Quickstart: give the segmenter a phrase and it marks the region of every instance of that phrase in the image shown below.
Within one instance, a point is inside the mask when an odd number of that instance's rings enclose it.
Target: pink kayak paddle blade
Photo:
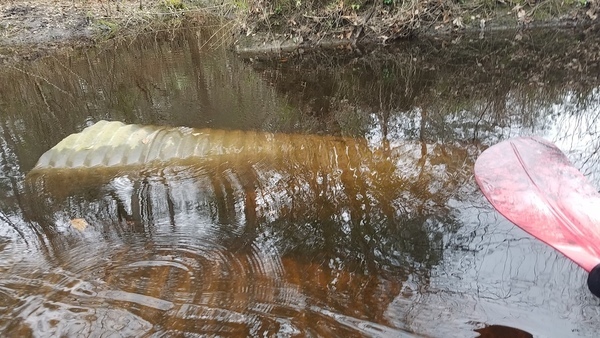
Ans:
[[[537,137],[520,137],[501,142],[485,150],[476,161],[474,169],[476,180],[481,190],[489,201],[501,214],[527,232],[560,252],[589,272],[600,262],[600,195],[580,171],[573,166],[564,154],[552,143]]]

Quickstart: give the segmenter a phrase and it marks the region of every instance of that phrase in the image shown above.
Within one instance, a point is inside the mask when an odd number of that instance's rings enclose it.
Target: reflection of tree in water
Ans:
[[[424,40],[374,49],[359,55],[314,53],[284,64],[256,63],[255,67],[273,82],[278,90],[300,104],[314,99],[305,95],[304,87],[322,87],[333,88],[327,96],[331,114],[338,115],[330,119],[345,133],[356,135],[367,131],[371,115],[375,114],[383,129],[392,117],[418,122],[405,131],[405,138],[424,138],[433,141],[480,140],[487,144],[515,134],[549,128],[553,116],[565,113],[549,109],[556,103],[575,98],[581,103],[588,101],[598,84],[598,54],[600,43],[593,31],[584,33],[573,39],[573,33],[553,30],[533,32],[517,42],[512,35],[498,35],[491,38],[481,39],[465,37],[461,40]],[[349,125],[347,121],[355,121],[359,125]],[[345,111],[340,114],[338,107]]]
[[[306,80],[302,68],[328,75],[311,76],[320,79],[330,79],[329,87],[335,88],[329,96],[329,105],[334,107],[330,119],[343,134],[360,135],[392,142],[399,140],[418,140],[428,144],[454,145],[468,154],[466,158],[474,160],[482,148],[507,138],[525,134],[534,134],[546,137],[558,144],[581,169],[598,183],[600,151],[598,140],[600,42],[594,31],[577,36],[555,30],[525,35],[522,41],[515,41],[513,36],[497,39],[451,41],[424,41],[374,50],[362,55],[329,57],[321,55],[313,59],[309,53],[295,64],[255,64],[256,68],[272,81],[278,90],[288,96],[301,91],[295,84]],[[517,303],[525,301],[526,312],[539,305],[554,313],[559,308],[566,311],[580,301],[572,303],[568,299],[580,299],[586,291],[579,277],[577,268],[502,220],[477,190],[467,170],[448,168],[446,172],[464,178],[464,185],[452,196],[450,210],[461,221],[456,233],[447,232],[440,264],[431,271],[431,285],[404,299],[401,295],[390,306],[399,322],[420,321],[424,332],[434,332],[433,336],[445,334],[431,327],[430,319],[446,310],[455,314],[449,316],[448,322],[481,315],[476,310],[454,310],[455,306],[473,297],[474,309],[481,303],[508,304],[507,308],[515,309]],[[562,294],[558,305],[548,298],[548,289]],[[305,100],[301,95],[296,95],[296,100]],[[569,318],[578,323],[582,318]]]
[[[215,34],[212,27],[202,27],[195,29],[140,35],[131,41],[122,41],[100,48],[70,55],[42,59],[29,63],[26,68],[17,65],[0,69],[0,117],[10,125],[9,130],[19,131],[18,138],[27,138],[27,142],[18,143],[21,151],[16,152],[23,162],[25,171],[30,169],[41,154],[68,135],[82,129],[90,122],[105,119],[147,124],[198,127],[208,126],[231,129],[261,128],[268,124],[270,114],[281,109],[281,100],[274,95],[272,88],[264,84],[252,70],[234,57],[226,48],[213,48],[204,42]]]
[[[575,92],[568,93],[565,100],[556,104],[548,109],[559,113],[554,115],[552,119],[552,128],[548,128],[547,134],[563,151],[567,153],[576,166],[598,186],[600,186],[600,127],[599,123],[600,111],[600,85],[583,97],[577,97]]]
[[[208,161],[200,166],[201,170],[177,174],[159,173],[160,180],[143,180],[132,187],[132,196],[125,201],[116,197],[118,214],[106,215],[107,219],[132,221],[141,225],[168,216],[168,224],[176,225],[177,212],[185,212],[192,206],[209,210],[213,224],[228,224],[243,223],[243,231],[253,236],[266,230],[277,237],[279,249],[299,257],[320,257],[324,259],[343,256],[358,269],[365,272],[387,266],[403,267],[405,254],[417,260],[417,265],[433,266],[439,258],[435,249],[440,247],[435,227],[452,222],[443,211],[448,199],[463,181],[445,170],[469,167],[467,153],[458,148],[432,145],[423,153],[422,145],[407,143],[384,149],[369,146],[362,140],[351,146],[329,144],[333,148],[321,147],[325,154],[313,153],[307,157],[300,149],[277,157],[245,157]],[[66,185],[72,174],[50,174],[34,185],[36,191],[50,191],[52,196],[70,196],[72,191],[84,191],[103,181],[102,171],[93,170],[90,175],[78,178],[78,187]],[[61,208],[59,203],[47,212],[38,211],[31,214],[51,216],[44,223],[52,227],[53,213]],[[187,194],[182,193],[191,183],[191,177],[197,186]],[[85,214],[87,195],[84,196],[81,213]],[[184,184],[177,183],[184,177]]]
[[[26,206],[22,196],[23,182],[25,175],[22,171],[19,157],[17,155],[21,147],[20,138],[28,138],[28,136],[17,135],[18,130],[9,125],[9,121],[2,121],[0,124],[0,223],[6,226],[1,229],[1,235],[10,238],[30,244],[35,245],[36,240],[42,240],[43,235],[35,224],[30,223],[22,218],[22,211]]]
[[[190,237],[226,248],[227,255],[253,256],[258,251],[265,255],[272,253],[281,258],[285,281],[302,289],[305,296],[313,298],[321,306],[349,314],[353,311],[361,311],[363,317],[384,319],[385,307],[399,290],[408,273],[426,284],[430,269],[440,263],[443,233],[459,226],[446,209],[448,199],[463,182],[445,170],[470,166],[465,152],[454,146],[428,145],[424,154],[421,143],[392,144],[383,149],[359,139],[344,148],[333,143],[307,158],[306,152],[296,149],[282,157],[226,157],[202,162],[190,167],[173,167],[137,173],[100,170],[48,173],[30,177],[28,182],[31,191],[27,216],[41,224],[47,233],[54,252],[60,252],[68,240],[58,226],[75,217],[84,217],[108,238],[119,238],[126,243],[129,233],[146,233],[155,243],[168,233],[188,229]],[[138,286],[128,292],[157,295]],[[207,225],[214,237],[197,232]],[[235,283],[262,283],[259,281],[239,280]],[[69,185],[72,180],[78,182],[77,186]]]
[[[96,63],[76,63],[56,78],[49,69],[65,69],[56,58],[27,70],[31,74],[8,77],[0,91],[16,98],[4,115],[0,184],[8,188],[1,195],[2,210],[19,229],[36,229],[40,246],[48,245],[47,260],[66,264],[79,263],[67,250],[83,240],[65,231],[69,218],[85,217],[93,227],[90,236],[98,240],[90,248],[102,247],[102,243],[119,243],[103,252],[115,264],[133,259],[153,261],[161,254],[201,261],[206,278],[199,282],[182,281],[181,289],[221,292],[212,305],[252,303],[251,292],[262,300],[266,278],[246,260],[272,250],[284,266],[284,276],[270,279],[268,286],[281,287],[272,279],[280,278],[301,289],[321,306],[347,314],[354,309],[366,318],[383,318],[384,308],[399,291],[407,275],[428,284],[432,268],[466,255],[454,246],[477,252],[489,246],[487,229],[479,224],[493,224],[488,218],[468,224],[455,210],[457,201],[473,199],[471,167],[482,143],[486,145],[517,133],[547,132],[574,154],[582,154],[578,161],[588,173],[596,170],[589,163],[596,163],[597,68],[588,56],[598,44],[585,37],[574,49],[558,34],[549,42],[531,40],[527,43],[475,41],[458,44],[430,42],[394,47],[355,58],[322,55],[318,63],[291,67],[262,67],[262,75],[292,103],[286,107],[246,68],[232,61],[227,72],[215,66],[215,59],[188,51],[176,56],[165,51],[175,45],[198,47],[187,35],[165,47],[156,42],[130,46],[122,59],[108,57]],[[210,163],[189,172],[179,168],[138,173],[74,177],[68,176],[53,189],[50,178],[23,194],[23,171],[32,167],[36,157],[67,134],[82,127],[87,119],[109,118],[160,123],[208,123],[205,117],[225,126],[230,114],[193,115],[203,107],[226,110],[241,107],[232,126],[276,130],[313,131],[366,137],[368,147],[380,149],[381,158],[369,158],[370,163],[361,167],[361,154],[342,168],[312,168],[305,163],[267,160]],[[144,283],[135,284],[136,273],[120,277],[121,270],[107,266],[98,254],[85,263],[98,266],[108,284],[130,292],[167,297],[182,276],[170,268],[143,269]],[[217,265],[240,277],[232,281],[221,275],[209,275]],[[143,67],[133,67],[140,62],[136,55],[153,55]],[[59,195],[76,180],[79,187],[71,194]],[[158,242],[179,231],[187,233],[163,244]],[[146,235],[145,247],[138,248],[138,234]],[[307,326],[324,318],[306,315]],[[495,245],[501,246],[510,234],[506,230]],[[463,269],[452,265],[445,272],[455,274]],[[191,302],[202,303],[200,291]],[[589,140],[582,148],[573,140]],[[449,247],[457,256],[444,257]],[[223,90],[233,82],[236,92]],[[191,241],[196,246],[179,250]],[[447,234],[459,230],[461,238]],[[477,54],[462,53],[468,49],[477,50]],[[207,68],[193,70],[199,62]],[[466,276],[466,282],[480,277]],[[286,288],[283,296],[294,294]]]

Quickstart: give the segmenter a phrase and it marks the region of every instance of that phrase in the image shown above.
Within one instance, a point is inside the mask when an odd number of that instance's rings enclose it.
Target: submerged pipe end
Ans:
[[[596,295],[595,296],[600,298],[600,264],[598,264],[590,271],[587,280],[588,287],[592,294]]]

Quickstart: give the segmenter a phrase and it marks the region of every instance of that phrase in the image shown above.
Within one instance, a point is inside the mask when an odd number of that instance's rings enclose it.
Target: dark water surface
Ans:
[[[595,337],[600,330],[600,301],[588,292],[583,270],[512,225],[494,211],[476,187],[471,169],[478,155],[493,143],[518,135],[539,135],[554,141],[585,174],[600,188],[600,50],[597,32],[539,32],[482,39],[427,40],[355,52],[318,52],[274,60],[244,60],[206,41],[213,33],[200,29],[146,36],[111,47],[0,68],[0,330],[3,336],[133,337],[269,336],[504,337]],[[101,120],[115,120],[130,124],[221,129],[242,139],[240,130],[272,133],[279,144],[292,150],[288,158],[265,158],[262,154],[218,157],[197,163],[133,168],[85,169],[74,172],[27,176],[41,155],[65,137]],[[341,154],[334,148],[319,148],[325,161],[306,158],[301,135],[318,143],[344,139],[365,151]],[[88,225],[83,231],[70,225],[73,219],[85,219]]]

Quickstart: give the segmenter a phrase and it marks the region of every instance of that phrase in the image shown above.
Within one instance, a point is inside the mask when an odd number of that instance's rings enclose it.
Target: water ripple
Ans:
[[[207,231],[198,239],[178,231],[168,233],[160,231],[150,240],[141,234],[131,236],[126,243],[110,237],[91,246],[86,241],[70,242],[64,238],[59,242],[69,247],[46,261],[30,262],[13,269],[6,267],[0,278],[0,300],[7,305],[2,312],[10,311],[13,320],[0,320],[0,328],[13,332],[24,330],[33,334],[76,335],[92,332],[117,333],[124,336],[162,332],[171,334],[187,332],[191,334],[218,333],[244,335],[251,331],[262,332],[297,331],[294,325],[278,313],[283,313],[280,309],[287,308],[287,313],[295,313],[300,294],[293,285],[288,285],[284,280],[284,269],[277,250],[269,241],[263,240],[247,244],[235,241],[224,243],[215,232]],[[161,323],[159,332],[155,323]],[[99,233],[92,237],[99,239]]]

